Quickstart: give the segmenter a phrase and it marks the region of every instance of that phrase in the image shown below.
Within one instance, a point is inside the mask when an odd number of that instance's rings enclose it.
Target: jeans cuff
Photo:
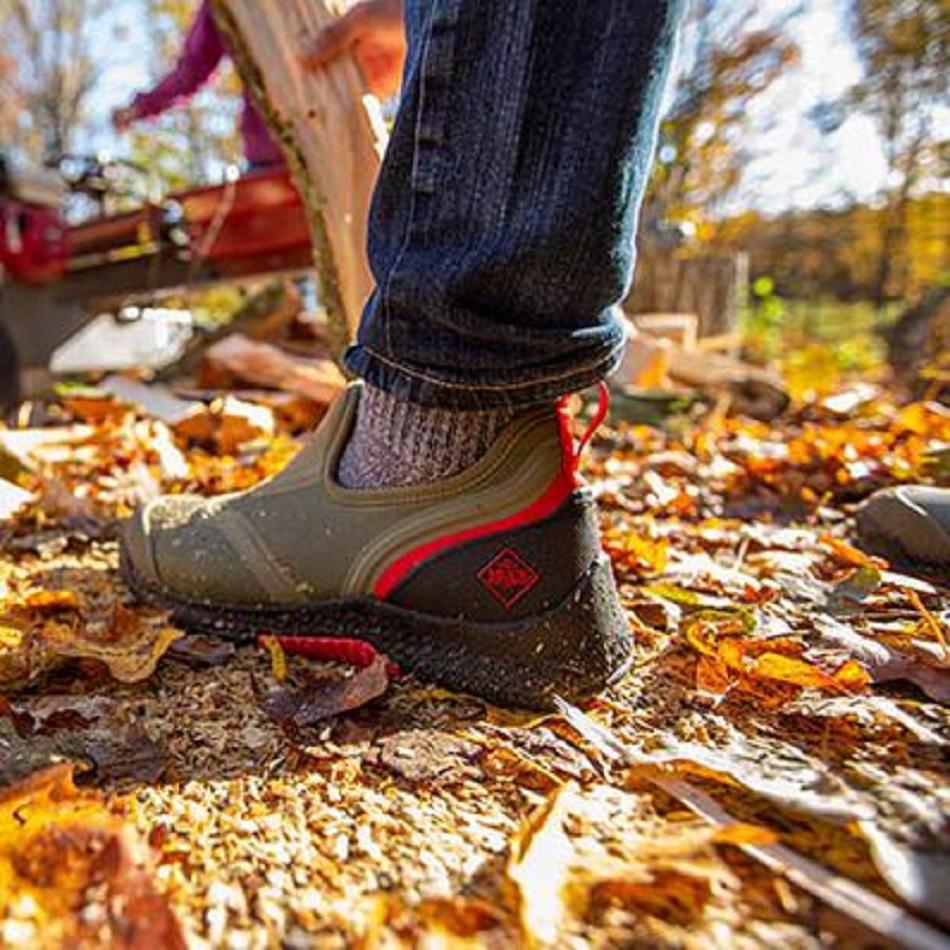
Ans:
[[[582,365],[569,368],[561,374],[552,374],[536,379],[527,378],[507,385],[450,382],[435,379],[398,364],[358,344],[351,346],[345,356],[345,367],[371,386],[385,391],[399,399],[425,406],[456,410],[521,409],[535,405],[552,403],[565,394],[582,390],[602,380],[617,368],[623,356],[626,339],[621,330],[619,341]]]

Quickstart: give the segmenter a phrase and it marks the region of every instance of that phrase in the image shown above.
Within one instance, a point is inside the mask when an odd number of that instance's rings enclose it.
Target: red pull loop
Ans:
[[[608,413],[610,404],[609,390],[606,384],[602,381],[597,384],[598,398],[598,406],[593,418],[579,440],[574,457],[575,468],[579,465],[580,459],[597,430],[604,421]]]
[[[560,424],[561,441],[564,454],[566,467],[572,476],[577,470],[582,456],[593,436],[606,417],[609,410],[610,401],[608,387],[603,381],[597,384],[598,396],[598,407],[592,419],[575,446],[571,430],[572,419],[568,411],[568,403],[570,396],[561,397],[557,402],[556,407]]]

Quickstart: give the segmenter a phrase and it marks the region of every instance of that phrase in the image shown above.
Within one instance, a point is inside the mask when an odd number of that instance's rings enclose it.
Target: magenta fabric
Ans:
[[[138,116],[144,118],[158,115],[194,94],[207,82],[222,59],[229,54],[225,41],[215,23],[209,0],[204,0],[187,36],[182,53],[173,69],[152,89],[137,95],[132,104]],[[245,158],[251,166],[259,166],[282,163],[284,159],[279,146],[274,142],[258,109],[248,94],[244,92],[240,129],[244,145]]]

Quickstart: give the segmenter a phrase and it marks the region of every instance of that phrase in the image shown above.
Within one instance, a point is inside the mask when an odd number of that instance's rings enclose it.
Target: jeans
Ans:
[[[683,0],[405,0],[409,50],[400,105],[371,208],[369,256],[376,287],[366,305],[356,344],[347,352],[347,366],[371,384],[415,403],[458,409],[518,408],[579,390],[604,377],[619,361],[625,336],[615,308],[630,286],[637,218],[655,143],[659,107]]]

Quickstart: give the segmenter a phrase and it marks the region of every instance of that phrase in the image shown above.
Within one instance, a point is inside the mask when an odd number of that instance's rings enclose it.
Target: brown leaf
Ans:
[[[218,637],[199,635],[185,635],[171,644],[166,656],[192,668],[197,669],[220,666],[226,663],[235,656],[237,649],[233,642]]]
[[[161,778],[168,764],[164,748],[139,727],[131,727],[117,732],[101,730],[83,737],[83,754],[93,765],[97,782],[113,782],[121,780],[131,780],[139,782],[153,782]]]
[[[480,938],[503,927],[504,919],[499,909],[484,901],[469,897],[457,897],[447,898],[431,897],[425,899],[413,908],[415,917],[421,926],[425,938],[446,947],[460,947],[460,941],[472,941],[472,946],[484,946]]]
[[[2,713],[8,715],[21,737],[64,729],[83,728],[108,715],[115,707],[113,699],[103,696],[67,695],[49,694],[25,700],[2,701]]]
[[[166,614],[143,610],[134,610],[117,603],[106,610],[106,630],[99,630],[92,614],[84,620],[80,613],[57,610],[52,618],[45,609],[34,613],[29,607],[15,609],[8,615],[14,626],[2,629],[11,632],[0,645],[0,688],[8,690],[20,688],[71,659],[93,660],[103,664],[114,678],[122,682],[132,683],[149,677],[168,648],[183,635],[181,631],[166,625]]]
[[[623,907],[641,914],[648,914],[686,927],[699,918],[712,892],[712,882],[709,878],[673,869],[662,869],[652,873],[650,881],[640,881],[622,877],[613,877],[594,882],[591,886],[589,900],[594,907],[605,904]]]
[[[271,691],[263,701],[264,710],[283,727],[295,729],[305,728],[330,717],[358,708],[385,693],[389,683],[388,668],[389,661],[384,655],[378,655],[371,664],[347,678],[323,677],[315,679],[298,689],[279,687]]]

